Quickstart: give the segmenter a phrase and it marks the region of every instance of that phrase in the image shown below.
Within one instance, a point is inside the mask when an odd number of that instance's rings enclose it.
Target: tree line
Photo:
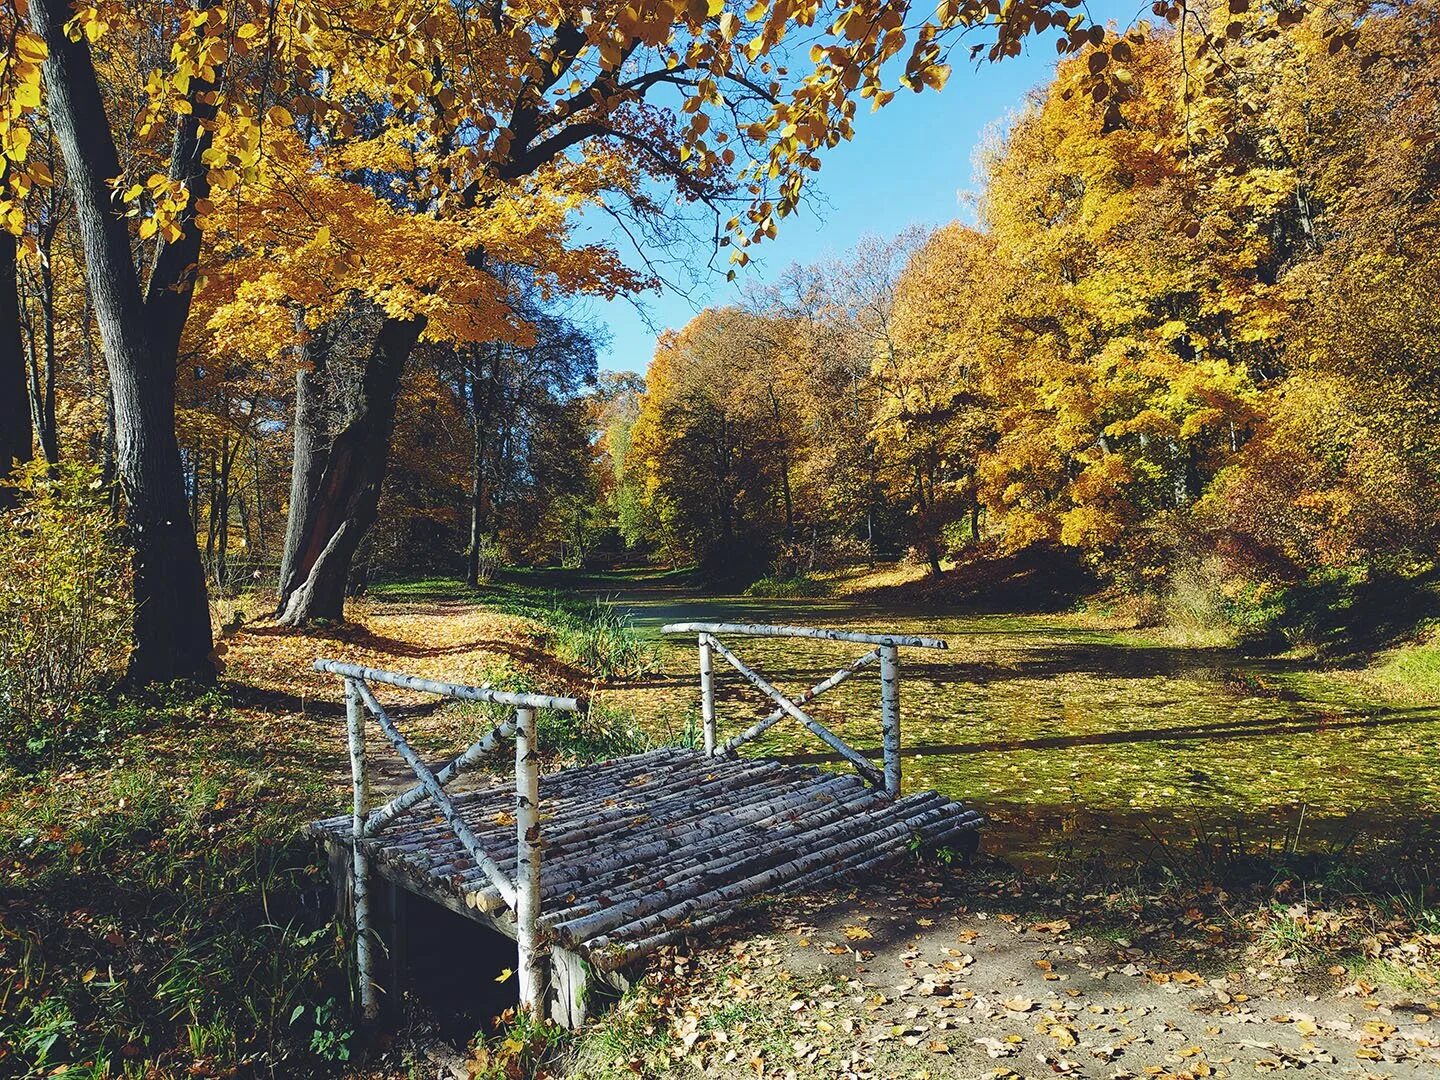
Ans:
[[[618,528],[668,561],[696,561],[718,576],[795,573],[863,553],[911,551],[938,575],[949,558],[1050,544],[1080,552],[1109,578],[1142,590],[1200,566],[1231,590],[1362,563],[1433,561],[1440,527],[1440,393],[1437,241],[1440,237],[1440,71],[1433,49],[1440,18],[1433,4],[1405,3],[1367,10],[1355,24],[1356,48],[1339,47],[1320,12],[1308,13],[1286,33],[1266,34],[1266,9],[1230,4],[1235,30],[1222,74],[1206,82],[1190,78],[1185,36],[1170,27],[1130,32],[1104,51],[1068,60],[979,152],[973,220],[862,247],[826,265],[796,269],[739,305],[706,311],[658,344],[642,397],[608,429],[619,478],[607,498]],[[1085,77],[1123,56],[1128,97],[1120,113],[1085,92]]]
[[[1097,27],[1071,0],[963,1],[920,12],[903,0],[733,5],[674,0],[625,6],[290,0],[3,1],[0,16],[0,472],[32,458],[94,462],[134,554],[134,677],[207,676],[214,662],[208,591],[275,562],[278,618],[289,625],[337,617],[367,563],[425,545],[426,484],[465,482],[470,577],[479,577],[488,551],[539,559],[544,538],[562,534],[571,559],[608,527],[610,487],[627,494],[626,531],[677,518],[647,479],[595,480],[592,414],[625,412],[623,385],[581,403],[576,391],[594,375],[594,337],[567,315],[568,297],[630,295],[658,284],[648,253],[698,232],[739,266],[797,205],[825,150],[850,136],[856,106],[943,85],[956,56],[1002,60],[1040,33],[1070,56],[1074,101],[1116,132],[1150,128],[1135,38]],[[899,489],[872,429],[874,375],[850,345],[816,363],[816,409],[806,413],[777,386],[768,398],[786,543],[821,534],[809,496],[818,472],[846,477],[826,489],[834,520],[863,512],[869,538],[893,526]],[[1288,40],[1308,5],[1214,3],[1157,2],[1156,15],[1189,31],[1185,68],[1206,93],[1226,85],[1239,44]],[[1314,12],[1307,24],[1329,54],[1372,64],[1364,6]],[[947,472],[921,469],[922,519],[939,521],[957,483]],[[737,536],[754,514],[755,487],[728,482],[720,517]],[[824,410],[833,461],[804,450],[796,424],[813,433]],[[615,221],[614,242],[589,240],[580,216]],[[843,327],[817,316],[813,332],[854,339],[860,307]],[[413,456],[415,482],[391,474],[394,452]],[[636,454],[650,454],[644,406],[635,420]],[[1376,83],[1402,63],[1384,54],[1370,76]]]

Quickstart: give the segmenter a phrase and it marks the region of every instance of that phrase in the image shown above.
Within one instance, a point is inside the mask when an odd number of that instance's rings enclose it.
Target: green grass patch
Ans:
[[[660,670],[660,654],[656,644],[636,628],[630,617],[600,598],[586,598],[560,592],[507,585],[488,589],[486,603],[493,608],[530,619],[541,626],[541,647],[560,661],[601,679],[619,679],[636,677]]]
[[[789,575],[785,576],[767,575],[754,582],[743,593],[748,597],[782,599],[823,597],[829,594],[831,587],[828,582],[805,575]]]

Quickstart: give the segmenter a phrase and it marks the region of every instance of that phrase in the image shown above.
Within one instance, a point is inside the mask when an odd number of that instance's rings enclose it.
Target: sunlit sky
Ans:
[[[792,263],[813,263],[843,253],[866,235],[893,236],[911,225],[934,226],[969,215],[961,197],[974,189],[972,157],[988,126],[1002,123],[1022,105],[1027,91],[1053,77],[1056,55],[1052,35],[1031,41],[1026,55],[998,64],[958,64],[943,93],[903,91],[877,114],[861,104],[854,139],[829,152],[811,189],[819,195],[801,212],[779,222],[778,238],[751,249],[754,259],[733,284],[725,282],[725,251],[715,261],[716,271],[683,296],[672,289],[642,297],[639,311],[631,301],[593,302],[585,308],[591,321],[608,327],[611,342],[600,358],[602,369],[644,371],[652,354],[657,330],[681,327],[702,308],[737,300],[744,280],[767,281]],[[1099,0],[1086,5],[1091,16],[1127,26],[1149,10],[1148,3],[1138,9],[1134,0]]]

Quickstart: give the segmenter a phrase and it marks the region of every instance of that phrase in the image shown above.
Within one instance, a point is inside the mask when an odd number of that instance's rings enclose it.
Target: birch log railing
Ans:
[[[520,1003],[540,1015],[545,987],[539,931],[541,853],[536,710],[583,712],[584,703],[574,698],[511,692],[439,682],[320,658],[314,664],[315,669],[344,679],[353,794],[351,825],[353,911],[361,1008],[366,1020],[375,1020],[379,1010],[378,988],[373,976],[368,861],[363,844],[390,822],[428,799],[514,917],[518,957],[517,970]],[[409,744],[370,689],[372,682],[459,700],[483,702],[513,707],[516,712],[438,771],[431,770]],[[515,871],[512,879],[487,852],[446,791],[446,785],[509,739],[515,743]],[[367,711],[419,781],[375,810],[366,811],[369,796],[364,734],[364,715]]]
[[[901,750],[898,653],[901,647],[947,649],[945,640],[926,636],[870,633],[796,626],[728,623],[686,622],[663,625],[662,634],[696,634],[698,647],[704,753],[708,756],[731,756],[743,745],[756,739],[786,717],[793,718],[853,766],[864,779],[896,798],[901,792]],[[719,634],[759,637],[809,638],[872,645],[871,649],[793,699],[781,692],[719,640]],[[880,665],[882,749],[882,769],[877,770],[870,760],[801,708],[877,661]],[[716,651],[746,680],[775,704],[773,711],[740,734],[720,745],[717,738],[713,660]]]

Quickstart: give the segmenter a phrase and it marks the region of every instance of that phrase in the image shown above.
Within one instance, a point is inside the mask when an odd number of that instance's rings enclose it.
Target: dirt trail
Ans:
[[[719,987],[687,999],[682,989],[672,1009],[670,1058],[676,1075],[982,1078],[1067,1076],[1111,1080],[1157,1076],[1174,1080],[1298,1073],[1312,1077],[1427,1078],[1440,1075],[1440,1003],[1375,992],[1341,973],[1309,986],[1288,965],[1267,965],[1219,955],[1201,970],[1189,970],[1095,932],[1082,915],[1026,916],[969,910],[961,881],[952,881],[945,897],[865,890],[851,897],[780,903],[751,924],[657,968],[662,994],[681,985]],[[629,1062],[629,1070],[651,1075],[655,1063]]]

